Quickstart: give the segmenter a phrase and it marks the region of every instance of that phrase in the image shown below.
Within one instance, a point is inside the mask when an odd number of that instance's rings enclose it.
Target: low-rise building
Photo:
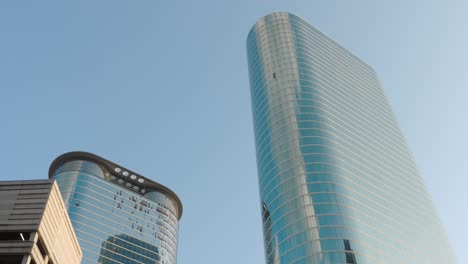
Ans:
[[[58,187],[54,180],[30,180],[26,181],[0,181],[0,263],[5,264],[80,264],[82,253]]]

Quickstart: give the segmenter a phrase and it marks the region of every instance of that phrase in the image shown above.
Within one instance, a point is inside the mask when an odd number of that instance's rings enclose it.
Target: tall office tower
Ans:
[[[0,181],[0,264],[77,264],[81,262],[82,253],[57,185],[51,180],[30,180],[26,181]]]
[[[260,19],[249,32],[247,46],[260,192],[262,206],[266,259],[269,264],[357,263],[361,264],[392,263],[426,263],[456,263],[442,226],[429,195],[373,69],[348,51],[295,15],[284,13],[274,13]]]
[[[175,264],[177,251],[178,223],[182,213],[182,206],[181,202],[175,193],[166,187],[121,166],[93,154],[82,152],[72,152],[61,155],[52,162],[49,172],[49,176],[57,181],[83,252],[83,264],[99,263],[108,264],[120,263],[131,264],[141,263],[162,264]]]

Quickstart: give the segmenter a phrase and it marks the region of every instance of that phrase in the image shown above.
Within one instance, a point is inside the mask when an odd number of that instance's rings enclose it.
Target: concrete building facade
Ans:
[[[5,264],[79,264],[82,256],[80,247],[57,185],[53,180],[30,180],[26,181],[6,181],[0,182],[0,263]]]

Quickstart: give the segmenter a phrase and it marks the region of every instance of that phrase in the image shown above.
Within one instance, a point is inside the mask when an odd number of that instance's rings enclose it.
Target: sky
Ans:
[[[463,0],[417,0],[371,1],[367,0],[287,1],[248,0],[226,1],[205,0],[191,1],[118,0],[42,1],[0,1],[0,150],[1,180],[43,179],[47,177],[48,168],[53,159],[65,152],[80,150],[94,153],[170,187],[179,195],[184,205],[184,213],[180,224],[178,264],[198,263],[211,264],[264,263],[263,244],[245,43],[248,31],[259,18],[274,11],[287,11],[298,15],[365,61],[376,70],[432,197],[459,262],[468,263],[467,171],[468,129],[468,48],[468,2]]]

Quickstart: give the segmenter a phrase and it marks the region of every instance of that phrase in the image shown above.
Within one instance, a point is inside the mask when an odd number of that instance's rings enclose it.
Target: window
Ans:
[[[30,236],[30,233],[28,232],[0,232],[0,241],[3,240],[18,240],[25,241],[29,240]]]

